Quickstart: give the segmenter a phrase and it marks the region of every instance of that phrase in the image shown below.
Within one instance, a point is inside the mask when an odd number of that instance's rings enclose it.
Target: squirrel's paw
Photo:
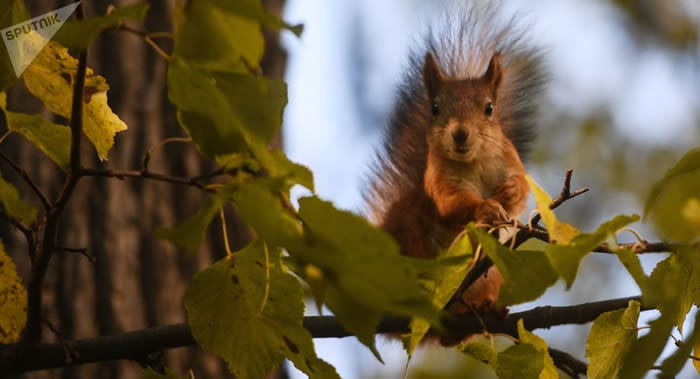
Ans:
[[[488,199],[480,203],[475,212],[475,218],[478,223],[484,223],[488,225],[499,225],[510,221],[508,214],[501,204],[497,200]]]

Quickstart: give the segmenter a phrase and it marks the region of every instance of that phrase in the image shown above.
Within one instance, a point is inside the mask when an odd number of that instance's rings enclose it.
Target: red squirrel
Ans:
[[[424,258],[434,258],[440,250],[447,249],[468,222],[494,225],[518,218],[524,210],[529,193],[523,161],[532,140],[537,98],[543,84],[540,53],[526,43],[516,22],[497,23],[494,9],[480,10],[472,9],[456,20],[458,27],[443,33],[428,33],[425,47],[413,52],[387,129],[383,147],[379,153],[369,192],[365,196],[371,220],[395,238],[403,255]],[[473,310],[479,312],[501,312],[494,307],[503,279],[496,268],[492,267],[485,276],[479,279],[461,294],[462,302],[454,302],[448,311],[454,314],[463,314]]]

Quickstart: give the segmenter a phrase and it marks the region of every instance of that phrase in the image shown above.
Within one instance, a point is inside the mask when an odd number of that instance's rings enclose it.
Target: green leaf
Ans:
[[[258,240],[242,250],[229,257],[223,259],[194,276],[187,290],[184,301],[193,336],[201,347],[223,358],[228,364],[230,371],[238,378],[263,378],[286,358],[312,378],[338,378],[334,368],[316,356],[311,335],[302,325],[304,308],[302,287],[298,280],[288,273],[281,264],[281,249],[268,250],[262,241]]]
[[[255,231],[258,236],[272,246],[278,246],[290,249],[302,245],[302,226],[299,220],[287,209],[282,205],[283,197],[275,192],[270,188],[283,185],[271,178],[266,178],[244,183],[226,190],[231,192],[231,196],[238,212],[242,217]]]
[[[0,0],[0,30],[31,18],[24,4],[24,0]],[[6,48],[0,48],[0,92],[7,90],[18,79],[16,75]]]
[[[464,343],[457,347],[457,350],[483,363],[487,364],[496,369],[497,363],[498,353],[494,349],[491,344],[484,341],[477,340]]]
[[[190,2],[177,12],[176,21],[175,45],[173,57],[177,57],[206,69],[242,73],[248,73],[248,66],[257,68],[264,52],[264,42],[263,35],[258,22],[227,11],[215,5],[210,1],[202,0]]]
[[[700,235],[700,200],[694,197],[688,199],[681,209],[681,214],[687,222],[689,227],[693,229],[695,235]]]
[[[23,202],[19,197],[19,193],[14,185],[6,181],[0,176],[0,199],[8,215],[13,218],[18,220],[26,225],[31,224],[35,220],[37,213],[37,209],[32,205]]]
[[[611,220],[599,226],[595,232],[591,233],[580,233],[566,245],[557,245],[551,244],[546,247],[545,252],[555,270],[565,281],[569,289],[573,283],[581,260],[610,236],[614,236],[616,232],[629,224],[639,220],[639,216],[635,215],[630,216],[624,215],[619,215]]]
[[[210,0],[212,4],[214,4],[220,8],[247,18],[258,21],[264,25],[272,28],[281,29],[288,29],[294,33],[298,38],[301,34],[303,30],[303,25],[289,25],[276,16],[268,12],[262,4],[260,0],[245,0],[233,2],[224,0]]]
[[[321,248],[306,250],[313,254],[311,262],[330,272],[336,286],[354,300],[371,308],[404,316],[417,316],[436,322],[439,318],[439,309],[433,305],[426,290],[419,284],[419,277],[425,270],[426,261],[402,256],[398,252],[398,245],[387,233],[374,227],[361,217],[349,212],[337,210],[330,202],[323,201],[315,197],[299,198],[300,209],[299,214],[308,229]],[[320,258],[321,254],[335,256],[332,258]],[[293,256],[297,251],[290,251]]]
[[[78,61],[68,54],[67,49],[54,42],[49,42],[27,68],[23,74],[24,83],[29,91],[35,96],[40,99],[49,110],[65,118],[70,118],[72,102],[74,80],[77,74],[77,67]],[[109,107],[106,94],[109,88],[104,78],[88,68],[85,80],[85,86],[82,97],[83,105],[83,130],[85,134],[95,147],[101,160],[105,160],[114,143],[114,137],[116,133],[127,129],[126,125]],[[32,43],[42,43],[39,39],[44,38],[33,32],[25,38]]]
[[[373,336],[381,316],[388,313],[407,317],[417,316],[438,324],[440,310],[432,302],[426,289],[420,284],[419,279],[445,265],[462,265],[465,261],[432,261],[408,258],[398,254],[398,247],[389,235],[371,225],[364,219],[356,215],[335,209],[331,204],[312,197],[299,199],[300,210],[297,216],[282,205],[283,197],[274,193],[273,187],[285,188],[284,180],[279,178],[246,182],[232,189],[232,197],[239,212],[255,231],[257,235],[271,245],[284,247],[301,268],[309,263],[322,272],[318,277],[325,282],[326,303],[347,330],[359,336],[360,340],[376,353]],[[297,273],[304,277],[304,271]]]
[[[644,212],[645,218],[650,214],[661,236],[680,242],[690,242],[700,237],[700,232],[694,223],[688,221],[686,217],[679,217],[686,209],[689,199],[696,198],[700,190],[700,149],[693,149],[687,153],[674,167],[667,171],[663,178],[652,187],[651,193],[646,203]]]
[[[201,209],[181,223],[167,228],[155,228],[154,235],[159,238],[169,240],[177,246],[184,249],[190,254],[194,254],[199,248],[206,237],[206,232],[208,227],[212,220],[217,214],[223,205],[224,201],[223,196],[214,196],[206,207]]]
[[[511,250],[500,243],[493,237],[471,226],[469,230],[478,240],[485,252],[499,270],[504,279],[504,283],[499,293],[499,303],[506,305],[518,304],[538,299],[550,287],[555,283],[558,277],[552,268],[544,252],[538,251]]]
[[[463,264],[447,265],[437,268],[432,273],[434,277],[425,279],[421,281],[424,287],[429,288],[434,305],[440,309],[444,308],[462,283],[470,268],[473,251],[469,235],[465,232],[458,236],[449,248],[439,253],[436,258],[441,259],[460,257],[463,259]],[[402,342],[410,358],[418,345],[430,328],[430,323],[423,319],[415,318],[410,321],[410,332],[402,337]]]
[[[300,208],[299,214],[308,230],[305,248],[289,249],[291,255],[312,263],[322,269],[328,281],[329,292],[335,295],[328,298],[328,306],[347,330],[362,335],[361,341],[374,351],[373,339],[369,339],[369,333],[374,333],[380,316],[388,313],[400,316],[423,318],[434,325],[439,325],[440,308],[436,306],[430,298],[428,290],[421,284],[421,278],[429,277],[445,265],[462,265],[466,260],[447,260],[433,261],[410,258],[399,255],[397,245],[389,235],[371,225],[364,219],[349,212],[336,210],[329,202],[322,201],[315,197],[307,197],[299,200]],[[360,313],[365,314],[365,325],[350,321]]]
[[[681,333],[686,315],[694,302],[698,299],[700,288],[700,267],[699,256],[689,247],[676,246],[679,251],[690,249],[689,251],[677,256],[671,256],[657,264],[650,278],[645,275],[638,257],[633,250],[626,249],[616,251],[617,256],[627,269],[641,290],[643,302],[645,306],[657,308],[662,312],[668,312],[670,307],[672,313],[677,311],[677,326]],[[681,263],[682,259],[686,263]]]
[[[627,308],[603,313],[595,320],[587,339],[586,348],[586,357],[589,362],[587,372],[587,376],[592,379],[601,378],[601,379],[614,378],[620,370],[623,360],[637,338],[637,326],[640,310],[640,302],[630,301]]]
[[[675,378],[687,362],[692,351],[696,343],[700,342],[700,316],[696,314],[693,331],[689,337],[685,340],[673,354],[663,361],[661,368],[661,375],[658,377],[671,378]]]
[[[618,249],[614,251],[618,258],[630,274],[642,292],[643,302],[646,305],[650,305],[654,303],[656,296],[653,294],[655,290],[654,286],[650,286],[649,278],[645,274],[638,256],[632,249]]]
[[[27,313],[27,293],[18,274],[14,263],[5,251],[4,246],[0,240],[0,344],[8,344],[18,341],[21,333],[25,326]]]
[[[568,244],[579,234],[578,230],[572,225],[559,221],[552,210],[550,209],[551,197],[535,183],[533,179],[528,175],[526,178],[533,192],[537,207],[537,209],[549,233],[550,239],[553,243],[560,244]]]
[[[622,363],[622,368],[619,374],[620,379],[640,378],[651,369],[657,359],[663,350],[668,340],[675,322],[676,314],[670,312],[666,314],[662,313],[661,317],[655,320],[650,323],[651,328],[648,334],[633,342],[629,352],[625,356]]]
[[[657,264],[653,271],[649,280],[648,290],[649,296],[644,298],[649,300],[649,305],[656,307],[664,314],[675,315],[678,328],[681,333],[685,318],[691,307],[698,299],[700,288],[700,255],[696,247],[678,245],[674,247],[677,252]]]
[[[519,344],[511,346],[502,352],[497,353],[490,344],[480,341],[470,341],[459,346],[458,350],[473,358],[489,365],[494,368],[499,378],[523,378],[552,379],[559,378],[559,374],[549,353],[547,343],[541,338],[525,329],[522,318],[518,323]]]
[[[666,172],[663,178],[652,187],[650,194],[645,205],[644,216],[646,218],[655,202],[663,190],[665,185],[678,176],[694,172],[700,170],[700,147],[689,151],[683,156],[677,164]]]
[[[64,23],[54,36],[53,40],[70,49],[76,48],[81,50],[86,48],[89,44],[98,34],[107,29],[117,25],[127,20],[143,21],[149,8],[149,3],[138,3],[115,9],[106,16],[88,18],[80,21],[69,20]]]
[[[522,344],[529,344],[535,347],[536,350],[543,353],[543,368],[539,376],[540,379],[548,379],[559,378],[559,374],[549,353],[549,347],[545,340],[524,328],[524,324],[522,319],[520,319],[517,324],[519,339]]]
[[[686,246],[682,245],[676,247],[681,266],[681,275],[677,276],[679,282],[678,287],[680,292],[676,300],[679,304],[679,313],[677,323],[680,332],[682,333],[682,326],[685,320],[685,317],[690,310],[693,304],[700,304],[700,246]]]
[[[363,344],[369,348],[378,361],[384,363],[382,358],[375,344],[375,334],[378,326],[384,314],[380,311],[368,307],[349,298],[334,285],[329,285],[326,294],[326,303],[333,312],[336,318],[341,325],[352,334]]]
[[[300,164],[290,161],[281,150],[275,150],[271,152],[278,168],[278,175],[282,174],[286,176],[290,183],[299,184],[314,192],[315,190],[313,173],[309,168]]]
[[[239,169],[241,168],[252,171],[257,172],[259,168],[257,163],[258,162],[251,158],[249,154],[245,153],[233,153],[229,154],[221,155],[215,157],[216,162],[221,166],[227,169]]]
[[[545,353],[534,346],[530,344],[521,344],[511,346],[504,351],[498,354],[496,372],[500,379],[539,379],[544,369]]]
[[[279,157],[269,151],[267,145],[281,126],[282,112],[287,102],[286,85],[281,81],[241,74],[218,72],[207,72],[180,59],[175,59],[169,64],[168,76],[169,98],[178,108],[178,119],[194,140],[203,154],[213,156],[234,153],[250,153],[268,172],[270,176],[282,176],[288,173],[290,169],[279,161]]]
[[[30,115],[6,110],[5,93],[0,92],[0,108],[4,111],[8,127],[8,129],[24,136],[34,144],[61,168],[67,171],[70,161],[70,155],[71,133],[70,128],[45,120],[37,115]]]

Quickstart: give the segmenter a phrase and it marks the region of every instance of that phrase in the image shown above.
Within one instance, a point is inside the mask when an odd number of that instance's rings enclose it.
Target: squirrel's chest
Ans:
[[[510,168],[506,165],[496,161],[494,162],[486,162],[477,164],[450,172],[449,176],[449,180],[455,187],[472,191],[478,194],[484,199],[490,198],[493,194],[494,190],[508,178],[512,174]]]

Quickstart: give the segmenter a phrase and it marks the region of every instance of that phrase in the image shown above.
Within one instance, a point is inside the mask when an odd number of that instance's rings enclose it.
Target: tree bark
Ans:
[[[210,227],[209,238],[196,255],[188,256],[166,241],[156,239],[152,233],[155,227],[172,225],[192,214],[205,204],[207,196],[199,189],[151,181],[122,181],[110,178],[82,178],[62,216],[58,238],[58,246],[86,249],[97,260],[93,264],[81,254],[61,252],[54,254],[44,285],[43,315],[68,341],[182,322],[186,320],[182,299],[191,276],[225,254],[218,216]],[[167,99],[166,62],[136,35],[107,31],[90,46],[88,66],[106,78],[110,88],[108,95],[110,108],[129,126],[128,130],[118,134],[108,162],[98,162],[93,148],[87,143],[83,144],[83,166],[122,169],[140,169],[145,151],[165,138],[186,135],[177,123],[174,108]],[[64,174],[34,146],[18,135],[12,135],[1,145],[3,151],[22,166],[52,200],[57,196]],[[195,176],[213,169],[211,163],[204,163],[191,144],[171,143],[152,152],[149,167],[150,171],[181,176]],[[26,378],[142,378],[142,368],[136,362],[116,361],[26,374]],[[163,363],[183,376],[190,368],[200,377],[229,377],[224,364],[217,358],[196,348],[185,348],[164,352]],[[8,225],[0,224],[0,235],[26,284],[30,266],[23,237]],[[144,26],[151,31],[173,31],[174,1],[153,0]],[[279,46],[279,33],[266,31],[268,47],[262,70],[277,79],[283,76],[286,56]],[[42,112],[45,117],[52,116],[20,84],[9,93],[9,109],[30,113]],[[227,227],[232,249],[239,249],[250,241],[251,235],[246,225],[227,208]],[[123,6],[132,1],[96,0],[84,3],[87,17],[104,14],[109,4]],[[63,1],[27,0],[27,5],[33,17],[65,5]],[[5,165],[0,165],[3,177],[17,185],[24,201],[34,201],[28,187]],[[45,326],[42,342],[58,342],[58,337]],[[168,40],[157,40],[168,52],[170,48]],[[284,0],[276,0],[275,5],[279,11]]]

